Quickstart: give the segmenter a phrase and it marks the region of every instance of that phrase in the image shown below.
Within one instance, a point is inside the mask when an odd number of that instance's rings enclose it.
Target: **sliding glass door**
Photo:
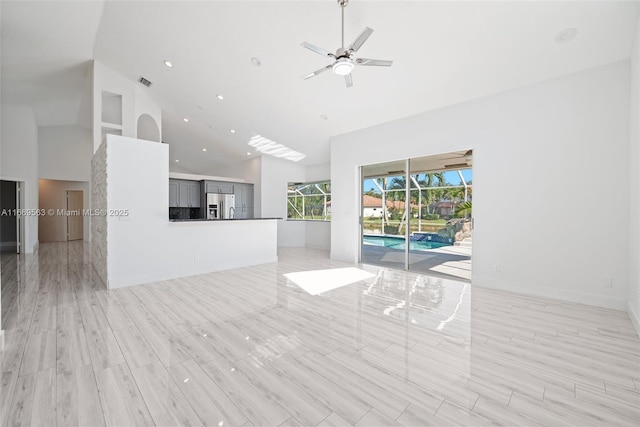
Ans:
[[[467,280],[471,279],[471,201],[472,191],[471,150],[363,166],[361,171],[362,175],[361,221],[362,227],[361,262]]]

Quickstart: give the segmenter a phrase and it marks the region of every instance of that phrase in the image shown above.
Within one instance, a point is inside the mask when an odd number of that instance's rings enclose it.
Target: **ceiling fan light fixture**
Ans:
[[[354,66],[353,62],[346,58],[342,58],[335,62],[332,67],[332,70],[335,74],[343,76],[350,74],[353,70],[355,66]]]

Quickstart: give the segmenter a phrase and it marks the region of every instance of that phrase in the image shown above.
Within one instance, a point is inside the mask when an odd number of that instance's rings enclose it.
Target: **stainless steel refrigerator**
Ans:
[[[231,194],[225,194],[207,193],[207,219],[233,219],[235,216],[235,195]]]

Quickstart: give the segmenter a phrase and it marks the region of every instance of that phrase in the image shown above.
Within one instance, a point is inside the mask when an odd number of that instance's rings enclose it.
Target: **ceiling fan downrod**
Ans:
[[[348,4],[349,0],[337,0],[339,5],[341,9],[341,46],[344,50],[344,9]]]

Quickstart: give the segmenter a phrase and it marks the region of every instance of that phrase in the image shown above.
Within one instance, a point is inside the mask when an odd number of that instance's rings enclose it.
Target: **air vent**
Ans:
[[[142,84],[147,87],[150,87],[152,84],[152,82],[141,76],[138,81]]]

